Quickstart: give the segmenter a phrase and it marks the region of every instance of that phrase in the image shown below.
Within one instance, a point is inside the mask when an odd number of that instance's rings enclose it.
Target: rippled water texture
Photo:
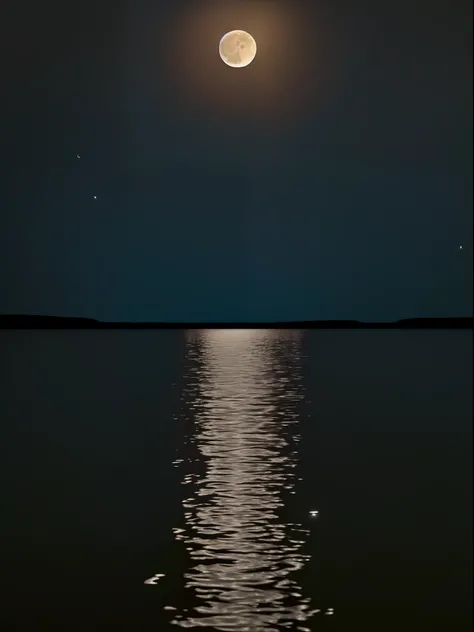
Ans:
[[[472,331],[337,330],[305,331],[272,330],[242,331],[20,331],[0,331],[0,496],[3,500],[0,539],[3,578],[0,632],[166,632],[183,628],[226,631],[467,632],[472,630]]]
[[[299,333],[291,332],[222,330],[197,332],[189,335],[187,342],[187,372],[182,413],[189,423],[185,454],[175,462],[183,471],[182,481],[188,493],[183,503],[186,525],[184,531],[176,528],[176,538],[182,541],[192,560],[184,578],[187,587],[193,590],[200,603],[192,616],[180,614],[172,622],[186,628],[210,626],[221,631],[272,630],[274,625],[289,627],[308,620],[313,615],[309,597],[305,597],[293,575],[309,560],[303,549],[308,532],[301,524],[286,523],[280,512],[297,483],[298,445],[299,441],[297,403],[303,396],[299,358]]]

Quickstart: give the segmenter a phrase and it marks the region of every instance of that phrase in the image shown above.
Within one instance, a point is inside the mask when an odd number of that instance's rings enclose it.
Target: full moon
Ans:
[[[250,64],[256,56],[257,48],[254,38],[247,32],[239,30],[234,30],[225,34],[221,39],[219,45],[219,53],[222,60],[229,66],[236,68],[241,68]]]

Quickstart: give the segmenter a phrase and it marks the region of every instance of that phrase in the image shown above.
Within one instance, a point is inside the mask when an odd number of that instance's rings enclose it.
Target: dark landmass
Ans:
[[[61,317],[38,315],[0,315],[0,329],[202,329],[206,328],[227,329],[284,329],[288,328],[295,329],[473,329],[473,317],[433,318],[420,318],[406,319],[390,322],[362,322],[355,320],[331,320],[303,321],[242,323],[180,322],[173,323],[157,322],[103,322],[88,318]]]

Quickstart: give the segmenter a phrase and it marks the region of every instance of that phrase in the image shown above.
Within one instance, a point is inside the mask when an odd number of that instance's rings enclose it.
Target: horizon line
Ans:
[[[418,317],[398,319],[393,321],[362,321],[355,319],[330,319],[267,321],[102,321],[94,318],[84,317],[29,314],[0,314],[0,328],[21,328],[27,325],[33,328],[40,326],[44,328],[57,328],[63,326],[70,326],[88,328],[169,328],[180,329],[187,328],[191,329],[200,328],[237,328],[242,329],[299,328],[303,329],[320,328],[425,328],[473,328],[473,316],[435,317]]]

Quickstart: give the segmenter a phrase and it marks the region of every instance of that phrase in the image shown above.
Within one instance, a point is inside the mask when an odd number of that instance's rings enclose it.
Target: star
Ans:
[[[93,196],[94,200],[97,200],[97,196]]]
[[[78,154],[76,155],[77,159],[80,159],[80,155]]]
[[[460,247],[459,245],[459,249],[462,250],[463,248],[462,244]]]

